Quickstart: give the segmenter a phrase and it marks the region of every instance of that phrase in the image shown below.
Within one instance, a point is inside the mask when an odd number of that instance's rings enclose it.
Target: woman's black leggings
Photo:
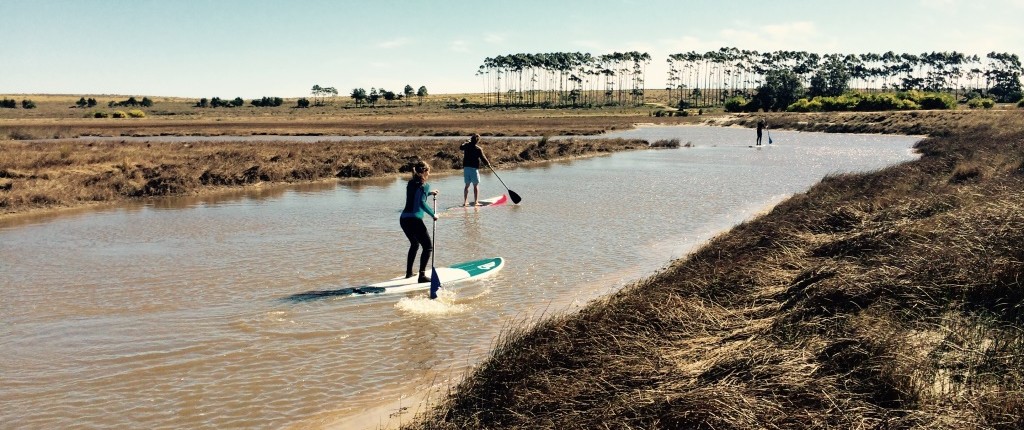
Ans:
[[[419,247],[422,246],[423,250],[420,261],[420,273],[425,272],[426,267],[432,253],[432,242],[427,230],[426,226],[422,219],[413,217],[404,217],[400,218],[400,226],[410,242],[410,246],[407,258],[407,267],[406,276],[409,277],[413,275],[412,270],[415,257]]]

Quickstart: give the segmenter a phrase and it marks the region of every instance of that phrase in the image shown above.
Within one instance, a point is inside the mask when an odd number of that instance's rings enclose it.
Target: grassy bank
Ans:
[[[228,188],[267,183],[291,183],[352,178],[380,177],[408,172],[413,161],[426,160],[438,171],[461,169],[460,139],[442,140],[426,139],[412,141],[382,141],[302,143],[296,142],[223,142],[161,143],[129,142],[115,140],[100,142],[52,141],[38,142],[0,141],[0,216],[104,202],[114,202],[152,197],[196,194]],[[483,145],[490,160],[499,166],[584,156],[649,147],[646,141],[614,139],[568,139],[553,140],[484,139]]]
[[[937,135],[918,144],[922,159],[867,174],[836,175],[779,205],[769,213],[734,228],[658,274],[630,286],[575,313],[546,319],[534,327],[513,330],[498,341],[494,353],[433,409],[407,428],[440,429],[487,428],[1022,428],[1024,422],[1024,200],[1024,120],[1018,111],[1000,114],[921,116],[922,120],[900,126],[902,133]],[[842,131],[873,131],[887,120],[857,125],[850,116],[798,116],[805,124],[846,123]],[[773,115],[771,122],[777,127],[784,121]]]

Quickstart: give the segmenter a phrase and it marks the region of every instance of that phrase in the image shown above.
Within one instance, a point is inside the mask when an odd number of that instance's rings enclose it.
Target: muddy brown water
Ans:
[[[749,149],[754,133],[748,129],[696,127],[646,127],[612,135],[654,140],[677,138],[692,148],[648,150],[500,171],[501,180],[524,198],[521,205],[444,211],[436,226],[436,263],[441,265],[490,256],[506,257],[507,267],[495,277],[444,291],[440,300],[428,301],[423,293],[296,300],[288,298],[304,291],[333,289],[387,279],[403,273],[407,243],[396,220],[403,203],[404,178],[256,190],[204,198],[182,198],[0,223],[0,428],[382,428],[409,421],[424,393],[436,393],[483,359],[502,331],[557,312],[568,312],[654,272],[717,234],[834,173],[872,170],[915,158],[910,148],[919,138],[772,131],[775,145]],[[461,174],[432,178],[440,210],[461,203]],[[485,172],[482,185],[484,197],[505,191],[495,176]]]

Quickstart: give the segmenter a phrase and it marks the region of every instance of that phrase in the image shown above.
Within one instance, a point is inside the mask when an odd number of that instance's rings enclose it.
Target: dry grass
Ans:
[[[922,159],[868,174],[834,176],[777,206],[769,213],[727,232],[666,270],[572,314],[552,317],[531,328],[516,328],[501,339],[493,354],[432,410],[407,428],[440,429],[485,428],[733,428],[737,429],[850,428],[1020,428],[1024,423],[1024,245],[1024,117],[986,114],[953,122],[915,123],[912,129],[948,129],[950,133],[921,142]]]
[[[128,96],[84,96],[96,98],[100,104],[93,108],[75,108],[75,102],[82,96],[0,95],[18,100],[33,99],[39,107],[35,109],[0,109],[0,139],[22,140],[60,138],[81,136],[228,135],[275,134],[290,135],[362,135],[462,136],[475,133],[489,136],[592,135],[603,131],[632,127],[633,123],[655,121],[667,124],[698,123],[701,117],[652,117],[658,106],[585,109],[475,109],[451,108],[452,104],[466,97],[472,102],[481,102],[481,94],[431,95],[421,105],[416,97],[408,103],[403,101],[371,108],[353,106],[349,98],[341,97],[330,105],[301,109],[295,108],[295,99],[289,99],[280,107],[264,108],[247,105],[236,108],[195,108],[195,99],[151,97],[156,104],[149,108],[108,108],[108,101],[124,101]],[[146,113],[146,118],[93,118],[94,112],[139,109]]]

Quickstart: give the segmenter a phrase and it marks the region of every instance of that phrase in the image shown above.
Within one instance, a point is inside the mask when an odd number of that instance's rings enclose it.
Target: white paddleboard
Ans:
[[[489,198],[485,199],[481,199],[477,202],[480,204],[474,206],[471,201],[467,206],[456,206],[448,208],[446,210],[469,209],[485,207],[492,206],[498,206],[506,204],[508,201],[508,196],[503,194],[502,195]]]

